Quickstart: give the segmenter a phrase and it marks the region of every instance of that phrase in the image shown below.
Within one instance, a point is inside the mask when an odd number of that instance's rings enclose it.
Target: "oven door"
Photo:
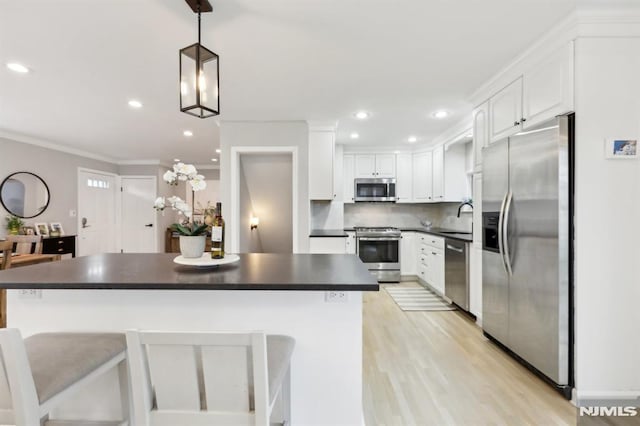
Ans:
[[[372,237],[359,237],[357,243],[357,254],[364,264],[371,270],[399,269],[400,261],[400,239],[396,238]]]

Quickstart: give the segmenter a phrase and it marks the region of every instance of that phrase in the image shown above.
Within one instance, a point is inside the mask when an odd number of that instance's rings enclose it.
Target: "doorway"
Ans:
[[[115,252],[117,243],[116,239],[117,221],[116,209],[117,175],[110,173],[79,168],[78,173],[78,255],[83,256],[95,254]]]
[[[231,147],[231,212],[229,222],[237,225],[230,229],[230,252],[243,253],[259,252],[264,253],[298,253],[298,210],[297,147],[281,146],[283,147]],[[257,227],[251,225],[251,218],[258,219]]]
[[[157,212],[152,208],[157,192],[157,178],[153,176],[121,176],[121,248],[123,253],[154,253],[159,251],[157,244],[158,240],[157,219]]]

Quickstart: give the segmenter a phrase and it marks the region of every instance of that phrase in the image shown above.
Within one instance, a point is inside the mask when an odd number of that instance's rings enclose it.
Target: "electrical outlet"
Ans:
[[[42,297],[42,290],[38,289],[24,289],[19,291],[19,298],[22,299],[41,299]]]
[[[343,291],[326,291],[325,294],[325,300],[326,302],[335,303],[346,303],[348,299],[348,295],[347,292]]]

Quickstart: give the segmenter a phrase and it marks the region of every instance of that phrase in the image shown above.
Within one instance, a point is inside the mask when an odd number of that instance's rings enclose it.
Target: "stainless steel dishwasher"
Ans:
[[[467,244],[463,241],[447,238],[445,241],[445,296],[454,302],[458,306],[467,311],[469,310],[469,273]]]

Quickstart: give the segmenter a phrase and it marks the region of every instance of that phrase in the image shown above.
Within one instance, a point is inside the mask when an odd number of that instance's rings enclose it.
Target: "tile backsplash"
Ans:
[[[433,227],[438,227],[464,231],[471,231],[472,215],[468,213],[462,213],[460,218],[456,218],[459,203],[415,204],[371,203],[344,204],[344,228],[350,228],[356,226],[391,226],[401,228],[421,227],[421,221],[431,221]]]

